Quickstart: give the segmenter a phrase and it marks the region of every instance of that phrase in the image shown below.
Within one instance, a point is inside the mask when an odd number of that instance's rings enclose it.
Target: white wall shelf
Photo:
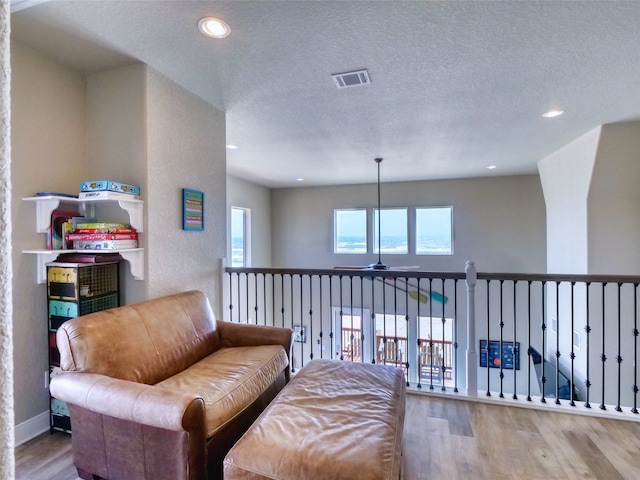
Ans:
[[[50,195],[50,196],[25,197],[22,200],[36,203],[36,227],[38,233],[47,233],[50,226],[52,212],[61,205],[72,206],[76,206],[82,215],[92,218],[95,214],[95,207],[100,205],[107,206],[113,206],[117,205],[128,213],[130,221],[128,222],[139,232],[143,232],[143,209],[144,201],[135,199],[107,198],[91,198],[85,199]]]
[[[143,201],[135,199],[107,198],[96,198],[84,199],[69,197],[50,195],[48,196],[24,197],[24,201],[36,203],[36,229],[38,233],[48,233],[50,226],[52,212],[61,206],[75,207],[79,210],[79,214],[89,217],[95,217],[95,206],[117,206],[129,214],[129,223],[139,232],[143,232]],[[112,250],[80,250],[76,249],[56,250],[41,249],[31,250],[23,250],[23,253],[37,255],[37,284],[46,283],[46,264],[55,260],[60,253],[118,253],[129,263],[132,276],[137,280],[144,280],[144,249],[139,247],[134,249]]]

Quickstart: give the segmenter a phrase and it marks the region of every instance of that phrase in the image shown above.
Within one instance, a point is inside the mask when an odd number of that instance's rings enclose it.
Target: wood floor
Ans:
[[[563,414],[417,395],[408,395],[405,426],[405,480],[433,479],[438,480],[490,480],[515,479],[538,480],[561,479],[640,480],[640,423],[591,418],[578,415]],[[16,448],[16,478],[27,480],[74,480],[78,478],[72,464],[70,436],[57,433],[53,435],[44,434]]]

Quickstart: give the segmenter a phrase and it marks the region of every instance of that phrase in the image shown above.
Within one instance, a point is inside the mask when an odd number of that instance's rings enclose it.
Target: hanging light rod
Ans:
[[[368,268],[375,270],[387,270],[390,268],[388,266],[382,263],[381,258],[381,206],[380,183],[380,165],[383,160],[384,159],[379,157],[374,159],[377,164],[377,171],[378,175],[377,180],[377,187],[378,219],[378,226],[377,230],[378,236],[377,240],[378,244],[378,262],[374,264],[369,265]]]

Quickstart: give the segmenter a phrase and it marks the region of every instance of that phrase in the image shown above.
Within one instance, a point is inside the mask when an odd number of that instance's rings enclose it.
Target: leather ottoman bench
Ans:
[[[402,449],[405,408],[405,379],[402,371],[396,367],[331,360],[313,360],[297,374],[228,453],[224,460],[224,480],[244,479],[315,480],[345,478],[364,480],[402,479],[403,464]]]

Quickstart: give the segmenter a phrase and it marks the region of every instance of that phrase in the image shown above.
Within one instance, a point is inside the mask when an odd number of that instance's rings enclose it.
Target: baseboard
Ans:
[[[49,410],[48,410],[15,426],[14,430],[15,442],[15,446],[20,445],[37,436],[49,430],[50,424]]]

